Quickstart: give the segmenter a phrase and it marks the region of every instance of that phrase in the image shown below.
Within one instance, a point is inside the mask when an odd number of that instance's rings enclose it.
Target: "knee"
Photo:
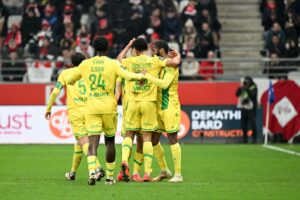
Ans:
[[[114,146],[115,142],[115,137],[105,137],[105,142],[106,146]]]
[[[168,134],[169,144],[172,145],[177,143],[177,134]]]

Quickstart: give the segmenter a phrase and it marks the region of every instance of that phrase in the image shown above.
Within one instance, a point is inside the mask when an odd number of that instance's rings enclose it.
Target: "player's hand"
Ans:
[[[146,71],[148,70],[144,69],[140,72],[144,75],[148,72]]]
[[[45,119],[48,120],[49,120],[51,116],[51,112],[46,112],[45,115]]]
[[[168,52],[168,57],[172,59],[172,58],[176,57],[179,53],[177,51],[173,50]]]
[[[134,44],[133,43],[136,39],[137,38],[133,38],[133,40],[132,38],[128,44],[129,48],[130,47]]]

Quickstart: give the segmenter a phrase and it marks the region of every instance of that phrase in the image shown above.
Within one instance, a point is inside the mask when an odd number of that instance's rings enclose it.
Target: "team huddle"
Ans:
[[[83,154],[87,156],[89,174],[88,185],[94,185],[106,175],[105,184],[112,185],[116,183],[114,178],[116,165],[115,135],[117,127],[117,102],[121,95],[123,108],[122,131],[123,140],[122,145],[122,156],[121,169],[116,178],[120,181],[153,182],[171,178],[168,182],[179,182],[183,181],[181,173],[181,149],[177,139],[177,134],[180,128],[180,105],[178,97],[178,81],[179,71],[178,66],[181,62],[181,58],[178,52],[170,50],[168,44],[161,40],[154,43],[152,49],[153,56],[149,56],[147,40],[140,38],[131,40],[115,60],[106,56],[108,49],[108,42],[103,36],[95,39],[93,43],[97,56],[87,59],[80,53],[74,54],[71,59],[74,67],[62,71],[50,96],[45,115],[46,119],[51,118],[51,109],[61,89],[65,88],[67,92],[67,100],[68,114],[72,129],[77,142],[74,146],[72,168],[66,175],[67,180],[75,180],[76,172]],[[163,149],[159,141],[162,132],[167,132],[173,159],[175,172],[173,178],[166,162]],[[101,133],[105,134],[106,158],[106,172],[96,157]],[[161,172],[157,177],[151,178],[153,156],[157,159]],[[133,172],[131,177],[128,162],[131,155],[133,155]],[[137,137],[137,145],[136,152],[132,153],[133,137]],[[144,162],[144,176],[140,178],[140,168]],[[129,51],[131,56],[125,58]]]

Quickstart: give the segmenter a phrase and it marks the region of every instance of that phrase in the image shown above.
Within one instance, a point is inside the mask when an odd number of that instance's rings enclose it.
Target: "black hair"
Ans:
[[[79,66],[82,61],[85,60],[85,56],[83,54],[76,52],[78,53],[73,54],[71,57],[71,61],[74,66]]]
[[[95,38],[93,42],[93,46],[96,52],[106,52],[108,49],[108,40],[106,38],[102,37],[99,37]]]
[[[170,49],[168,43],[166,41],[162,40],[159,40],[155,42],[154,45],[158,50],[162,48],[163,50],[164,48],[165,53],[168,53]]]
[[[146,40],[147,39],[142,38],[138,38],[133,42],[132,47],[133,49],[137,49],[135,50],[142,52],[140,51],[144,51],[148,49],[148,44]]]

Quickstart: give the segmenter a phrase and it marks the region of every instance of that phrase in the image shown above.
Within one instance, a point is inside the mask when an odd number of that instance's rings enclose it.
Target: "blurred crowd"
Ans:
[[[150,44],[160,39],[166,40],[172,48],[180,52],[183,58],[188,58],[182,65],[181,72],[183,76],[208,80],[214,78],[214,72],[223,72],[221,63],[209,62],[200,63],[194,58],[211,58],[220,57],[219,45],[221,24],[218,19],[215,0],[105,0],[22,0],[0,0],[0,47],[2,59],[11,61],[2,64],[2,80],[7,81],[28,81],[28,74],[35,73],[39,68],[41,72],[34,78],[39,78],[43,74],[52,72],[51,81],[55,79],[60,70],[71,66],[70,57],[73,52],[81,52],[88,58],[94,56],[94,50],[91,43],[95,37],[104,36],[110,41],[110,47],[109,56],[115,58],[132,37],[146,37]],[[25,62],[16,62],[23,59]]]
[[[299,62],[291,61],[278,61],[277,58],[297,58],[299,55],[299,44],[300,22],[300,0],[262,0],[260,4],[260,11],[262,15],[262,24],[264,28],[264,39],[265,43],[264,46],[265,50],[261,52],[262,55],[268,57],[272,58],[272,60],[269,64],[270,68],[267,68],[263,71],[266,73],[271,73],[271,78],[287,78],[287,74],[288,72],[296,70],[295,66],[299,64]]]

